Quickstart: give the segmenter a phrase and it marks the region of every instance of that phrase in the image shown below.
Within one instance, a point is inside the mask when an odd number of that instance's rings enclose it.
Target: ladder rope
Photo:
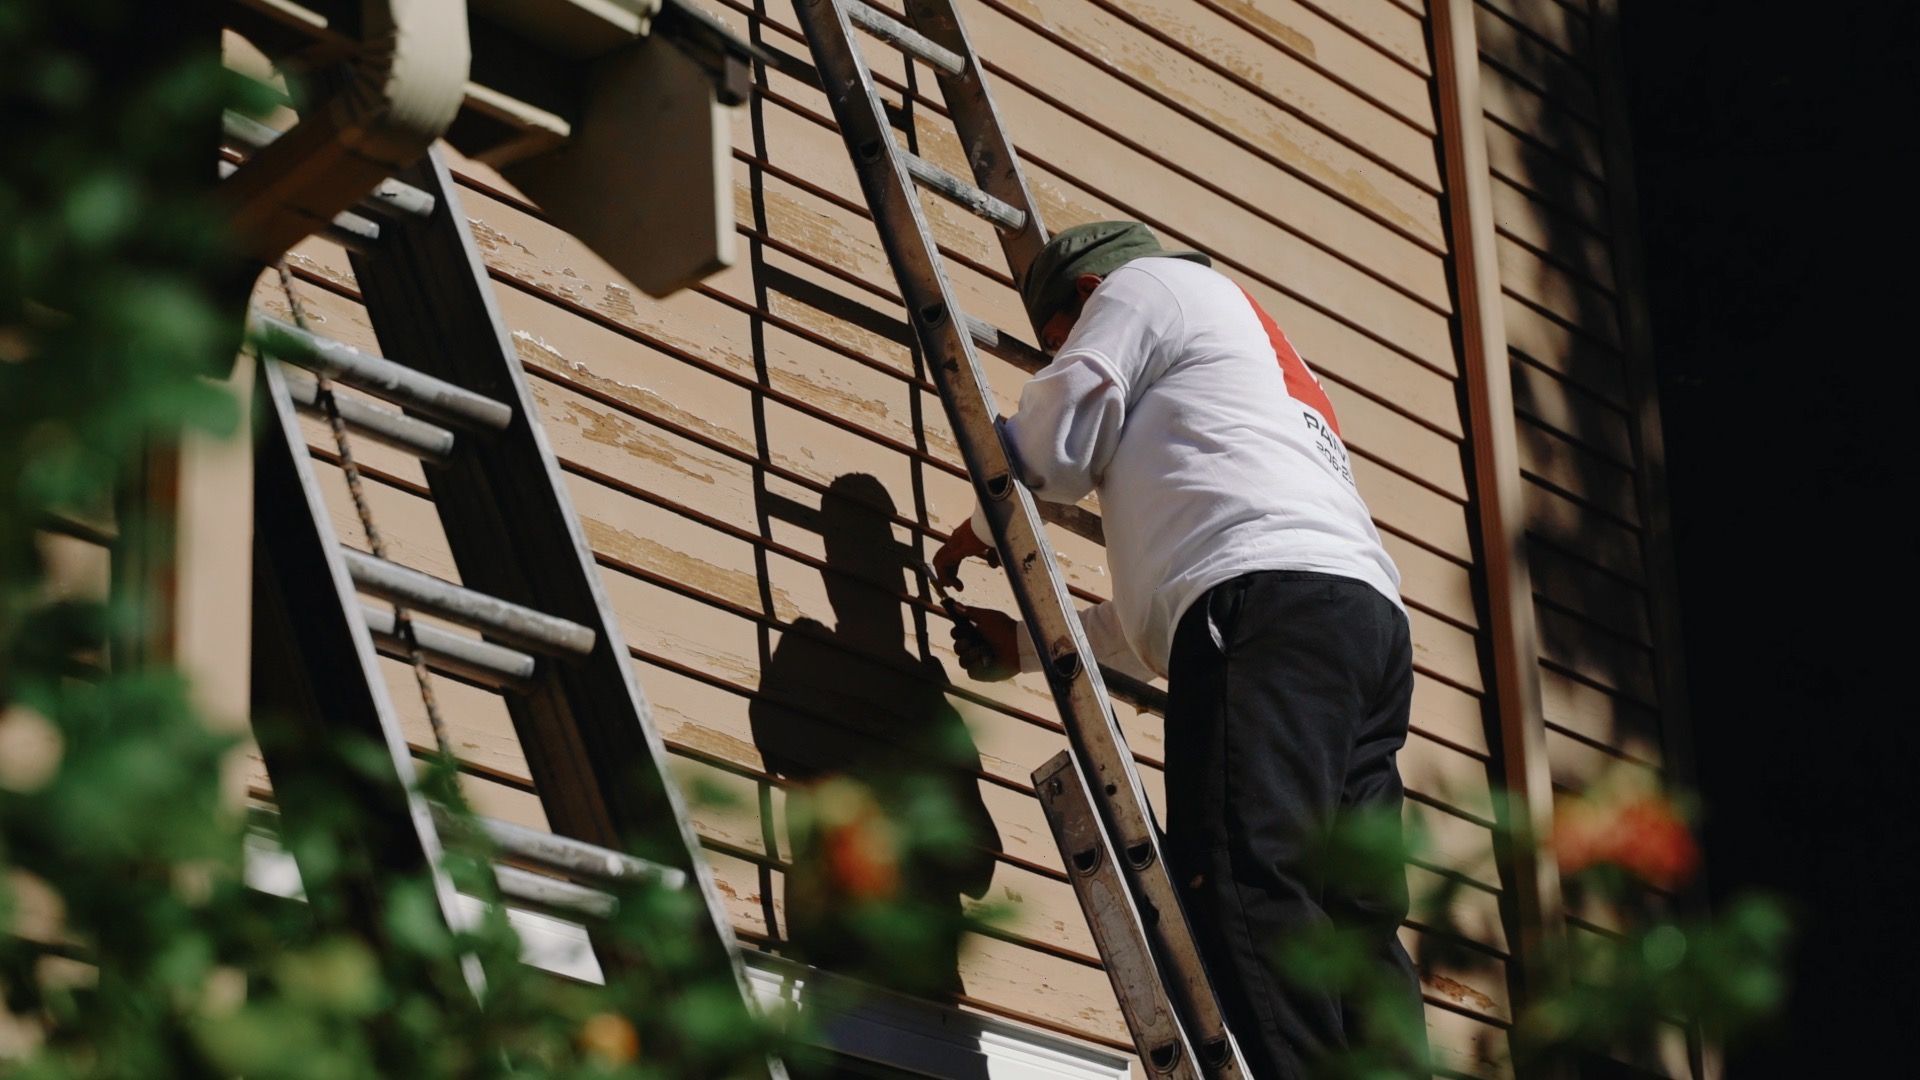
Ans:
[[[363,478],[352,451],[349,434],[334,392],[334,383],[326,374],[316,371],[317,400],[327,420],[355,510],[373,556],[382,560],[388,560],[386,544],[376,522],[364,489]],[[422,648],[419,644],[410,612],[404,605],[393,603],[396,635],[404,645],[437,747],[449,764],[455,757],[450,738],[437,702]],[[304,306],[298,297],[287,261],[283,258],[277,264],[278,275],[294,324],[303,331],[312,333]]]

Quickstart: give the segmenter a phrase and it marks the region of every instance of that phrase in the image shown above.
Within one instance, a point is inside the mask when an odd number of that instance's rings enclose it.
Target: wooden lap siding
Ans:
[[[752,722],[770,657],[793,635],[865,669],[923,684],[964,720],[980,755],[971,777],[999,832],[988,901],[1013,907],[1010,921],[973,942],[961,969],[962,1004],[1125,1048],[1126,1033],[1026,777],[1065,743],[1043,683],[1029,676],[994,685],[969,682],[947,646],[947,622],[903,561],[931,551],[972,500],[939,404],[913,355],[893,282],[787,4],[718,2],[718,15],[774,55],[755,101],[734,113],[736,205],[746,256],[737,268],[665,301],[640,296],[482,167],[460,162],[461,195],[657,719],[683,769],[740,797],[697,816],[737,924],[746,940],[777,949],[784,929],[784,782],[771,775]],[[1361,487],[1404,577],[1416,648],[1415,730],[1402,757],[1413,819],[1432,845],[1410,876],[1416,890],[1456,883],[1449,931],[1412,920],[1404,935],[1422,963],[1431,1038],[1446,1073],[1501,1076],[1509,1021],[1506,908],[1491,826],[1493,777],[1474,531],[1423,6],[1391,0],[966,0],[961,6],[1050,224],[1119,216],[1148,220],[1169,243],[1200,247],[1274,315],[1322,377],[1344,425]],[[1552,42],[1585,40],[1584,15],[1559,8],[1482,42],[1527,44],[1508,72],[1488,60],[1486,104],[1541,632],[1546,711],[1556,780],[1577,785],[1596,755],[1659,763],[1632,430],[1626,413],[1599,131],[1578,112],[1585,69]],[[835,635],[830,590],[849,576],[818,529],[824,492],[859,473],[902,566],[859,575],[898,597],[898,639]],[[544,825],[505,711],[495,695],[440,679],[441,697],[477,797],[495,813]],[[362,442],[371,498],[399,562],[454,577],[415,462]],[[1024,337],[1024,320],[987,226],[932,199],[927,204],[965,308]],[[929,75],[876,44],[866,51],[918,152],[957,170],[957,149]],[[315,239],[292,258],[319,331],[365,347],[373,344],[343,252]],[[1071,584],[1086,602],[1109,595],[1092,499],[1079,525],[1050,527]],[[1160,720],[1151,703],[1118,704],[1150,795],[1163,807]],[[415,743],[431,742],[408,670],[386,666]],[[350,545],[361,539],[337,469],[321,466],[336,527]],[[1003,409],[1015,401],[1026,372],[985,359]],[[997,575],[974,571],[968,602],[1010,606]],[[887,695],[852,689],[858,707],[889,717]],[[825,703],[807,721],[844,724],[844,704]],[[324,458],[331,438],[313,423],[307,434]],[[281,312],[278,290],[262,287],[257,302]],[[922,659],[936,660],[951,683],[932,681]]]

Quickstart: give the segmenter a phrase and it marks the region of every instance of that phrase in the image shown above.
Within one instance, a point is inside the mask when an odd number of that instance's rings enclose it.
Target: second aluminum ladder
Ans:
[[[447,930],[471,927],[477,902],[459,893],[442,859],[448,816],[419,789],[418,760],[376,657],[407,659],[438,676],[501,692],[551,833],[484,817],[472,820],[495,851],[494,882],[501,899],[584,926],[602,974],[633,968],[665,980],[698,978],[735,992],[740,1021],[754,1005],[731,924],[655,727],[581,525],[442,153],[436,148],[325,229],[352,253],[353,282],[385,355],[371,354],[255,310],[250,320],[261,361],[255,486],[254,709],[285,720],[289,735],[261,747],[285,822],[337,820],[342,801],[359,809],[351,872],[339,873],[345,917],[373,942],[384,940],[387,890],[398,880],[425,881]],[[334,528],[298,409],[417,458],[460,580],[455,582],[380,556],[369,513],[361,521],[373,554],[344,545]],[[690,961],[670,971],[607,930],[622,888],[642,882],[691,894],[699,908],[684,928]],[[266,146],[278,133],[229,117],[228,140],[238,151]],[[785,1080],[781,1062],[762,1058],[734,1075]],[[471,989],[483,990],[485,974],[470,955],[461,967]],[[334,747],[354,738],[377,751],[350,760]],[[335,451],[351,488],[355,481],[344,436]],[[285,293],[296,323],[302,321],[289,277]],[[328,390],[331,382],[387,402]],[[272,829],[280,815],[262,812],[255,820]]]

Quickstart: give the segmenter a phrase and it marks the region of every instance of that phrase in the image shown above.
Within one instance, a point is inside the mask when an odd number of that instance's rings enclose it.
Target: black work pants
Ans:
[[[1419,1008],[1418,979],[1396,934],[1409,906],[1403,875],[1364,894],[1324,881],[1317,857],[1330,822],[1343,810],[1372,806],[1398,813],[1404,796],[1395,758],[1407,735],[1412,685],[1410,632],[1405,614],[1370,586],[1353,579],[1310,572],[1260,571],[1223,582],[1194,603],[1180,621],[1171,652],[1166,730],[1169,815],[1166,851],[1227,1017],[1255,1076],[1263,1080],[1304,1078],[1314,1061],[1359,1039],[1365,1019],[1354,1000],[1299,985],[1275,970],[1274,949],[1291,935],[1337,927],[1360,929],[1383,969]]]

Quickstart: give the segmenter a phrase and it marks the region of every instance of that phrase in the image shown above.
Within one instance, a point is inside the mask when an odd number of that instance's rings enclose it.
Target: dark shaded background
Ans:
[[[1732,1077],[1913,1075],[1920,995],[1913,940],[1920,932],[1914,797],[1915,706],[1913,465],[1920,429],[1914,324],[1920,317],[1920,92],[1920,16],[1909,2],[1790,4],[1778,0],[1624,0],[1623,29],[1673,503],[1711,890],[1718,898],[1755,885],[1785,892],[1798,907],[1802,925],[1790,1019],[1732,1062]]]

